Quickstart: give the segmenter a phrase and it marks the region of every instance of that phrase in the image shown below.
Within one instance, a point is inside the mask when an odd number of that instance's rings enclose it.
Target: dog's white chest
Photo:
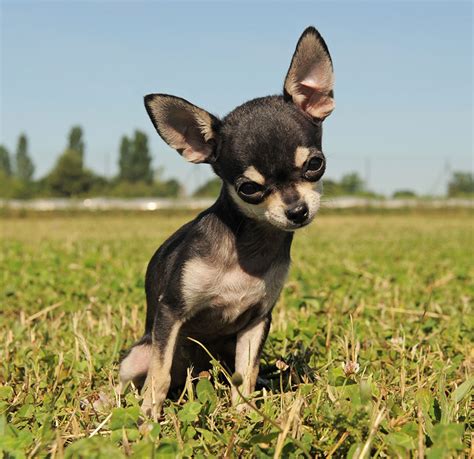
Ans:
[[[225,322],[232,322],[250,307],[258,305],[264,310],[269,310],[277,300],[288,271],[288,262],[274,263],[262,276],[254,276],[245,272],[237,262],[224,266],[214,265],[205,259],[199,258],[188,261],[184,267],[183,280],[183,292],[187,310],[192,314],[209,307],[219,309]]]

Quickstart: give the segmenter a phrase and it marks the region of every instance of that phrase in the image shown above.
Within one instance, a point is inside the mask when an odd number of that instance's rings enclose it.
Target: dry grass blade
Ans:
[[[60,301],[41,310],[34,314],[30,316],[26,319],[26,322],[31,322],[40,317],[45,315],[50,312],[60,307],[60,306],[64,304],[64,301]]]

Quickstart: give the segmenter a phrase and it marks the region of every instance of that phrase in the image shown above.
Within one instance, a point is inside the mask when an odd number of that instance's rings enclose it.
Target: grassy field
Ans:
[[[141,335],[144,322],[144,270],[155,248],[191,215],[181,214],[104,214],[0,216],[0,331],[0,457],[8,457],[166,458],[183,457],[467,457],[471,447],[469,419],[473,379],[473,219],[470,213],[451,211],[447,213],[403,214],[322,214],[311,227],[297,234],[293,248],[291,273],[273,317],[273,325],[263,354],[261,376],[265,385],[250,398],[256,408],[241,413],[229,406],[229,390],[216,365],[209,378],[189,382],[183,391],[167,402],[162,423],[139,422],[139,395],[130,390],[120,401],[115,389],[120,352]]]

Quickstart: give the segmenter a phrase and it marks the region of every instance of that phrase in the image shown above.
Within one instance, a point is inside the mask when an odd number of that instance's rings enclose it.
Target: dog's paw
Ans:
[[[153,420],[154,422],[158,421],[161,415],[162,408],[161,405],[153,404],[143,403],[141,407],[141,412],[143,417],[149,419]]]
[[[155,423],[158,421],[160,417],[162,412],[163,400],[153,400],[151,396],[150,391],[147,391],[144,396],[143,403],[142,401],[141,409],[142,415],[146,418],[152,419]]]
[[[114,401],[109,395],[104,392],[97,392],[99,393],[94,393],[90,395],[86,398],[80,401],[80,405],[81,409],[85,409],[90,408],[99,413],[104,413],[110,411],[114,405]]]

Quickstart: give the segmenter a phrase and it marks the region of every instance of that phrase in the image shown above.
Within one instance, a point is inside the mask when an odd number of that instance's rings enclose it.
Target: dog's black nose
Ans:
[[[288,219],[292,222],[296,224],[300,224],[304,222],[307,218],[308,216],[309,210],[306,204],[307,203],[301,203],[286,210],[285,213]]]

